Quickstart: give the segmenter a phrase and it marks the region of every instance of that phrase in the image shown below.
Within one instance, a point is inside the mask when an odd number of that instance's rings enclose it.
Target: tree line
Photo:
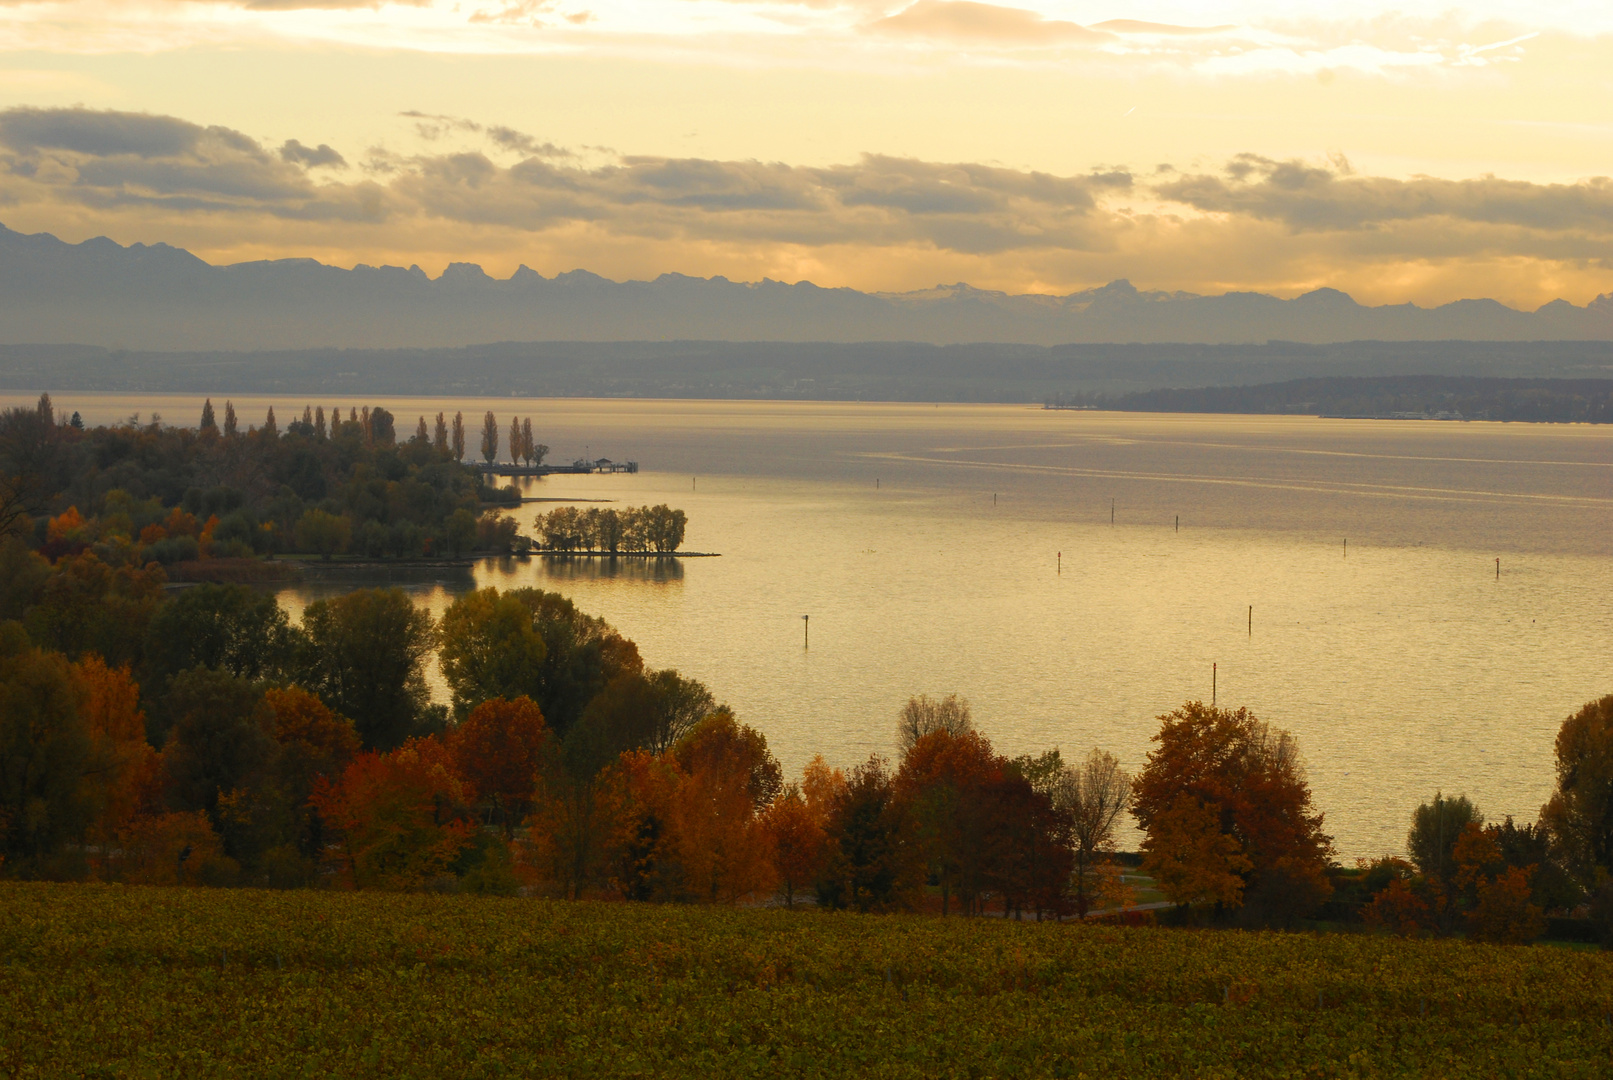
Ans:
[[[196,428],[179,428],[132,416],[122,423],[86,429],[77,416],[60,424],[47,394],[34,407],[0,411],[0,529],[21,537],[50,559],[87,552],[108,566],[174,565],[302,552],[328,557],[347,552],[374,558],[460,555],[473,550],[507,550],[515,541],[515,523],[491,507],[519,504],[516,489],[488,487],[480,471],[462,463],[464,430],[457,413],[451,427],[440,413],[432,435],[423,416],[413,438],[399,440],[394,416],[384,408],[331,409],[311,407],[282,427],[271,406],[261,426],[243,425],[229,401],[220,419],[208,400]]]
[[[668,553],[676,552],[684,540],[687,521],[685,512],[663,504],[655,506],[631,507],[621,509],[562,507],[536,517],[534,527],[543,549],[558,552],[588,551],[617,553],[622,551]]]
[[[761,735],[694,679],[646,666],[631,641],[553,592],[483,589],[460,596],[438,622],[396,590],[362,590],[311,605],[297,627],[271,599],[241,585],[205,585],[168,597],[133,577],[116,584],[68,560],[66,574],[0,625],[0,872],[18,876],[229,885],[455,889],[710,903],[813,900],[819,907],[1080,917],[1129,907],[1136,891],[1115,853],[1115,830],[1128,814],[1141,831],[1140,870],[1182,917],[1226,925],[1290,926],[1349,892],[1369,924],[1401,934],[1454,933],[1513,942],[1538,936],[1545,911],[1588,908],[1606,923],[1613,792],[1613,696],[1588,705],[1566,722],[1558,741],[1558,789],[1535,826],[1487,825],[1468,800],[1439,797],[1417,811],[1405,858],[1339,868],[1293,737],[1248,713],[1191,702],[1161,717],[1154,748],[1134,777],[1101,748],[1069,761],[1056,749],[1012,758],[997,751],[959,698],[913,697],[898,716],[895,760],[879,755],[845,770],[815,759],[790,783]],[[435,654],[452,697],[431,704],[423,672]]]

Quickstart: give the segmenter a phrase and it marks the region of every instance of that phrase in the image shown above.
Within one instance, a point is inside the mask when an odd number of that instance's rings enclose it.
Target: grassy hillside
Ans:
[[[1604,953],[1346,936],[1256,934],[583,903],[448,896],[185,890],[0,883],[0,1072],[5,1076],[799,1076],[1607,1076],[1613,1068],[1613,957]]]

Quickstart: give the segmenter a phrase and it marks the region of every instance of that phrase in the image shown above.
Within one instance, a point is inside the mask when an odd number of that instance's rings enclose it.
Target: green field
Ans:
[[[1613,1074],[1613,955],[1540,947],[1510,948],[1345,935],[1263,934],[1024,923],[424,895],[138,889],[115,886],[0,884],[0,1076],[137,1076],[481,1077],[496,1076],[1269,1076],[1606,1077]]]

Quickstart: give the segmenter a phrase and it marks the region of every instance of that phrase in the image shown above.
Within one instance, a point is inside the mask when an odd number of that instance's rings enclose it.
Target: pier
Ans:
[[[539,477],[556,474],[638,473],[640,467],[636,461],[616,462],[606,458],[591,461],[578,459],[568,465],[523,465],[516,463],[477,463],[476,467],[485,474],[512,477]]]

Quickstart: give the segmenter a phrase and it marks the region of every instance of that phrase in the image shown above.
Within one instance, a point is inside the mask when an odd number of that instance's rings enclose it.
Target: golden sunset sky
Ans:
[[[1211,293],[1248,288],[1288,296],[1328,284],[1369,303],[1433,303],[1484,295],[1526,308],[1560,297],[1582,304],[1613,286],[1613,3],[1490,2],[1456,6],[1359,0],[1312,6],[1263,0],[982,4],[944,0],[433,0],[423,2],[88,0],[0,3],[0,221],[13,230],[183,246],[213,263],[304,256],[339,265],[477,262],[499,277],[525,264],[548,276],[580,267],[621,280],[672,272],[898,291],[960,281],[1008,291],[1063,293],[1126,277],[1142,288]]]

